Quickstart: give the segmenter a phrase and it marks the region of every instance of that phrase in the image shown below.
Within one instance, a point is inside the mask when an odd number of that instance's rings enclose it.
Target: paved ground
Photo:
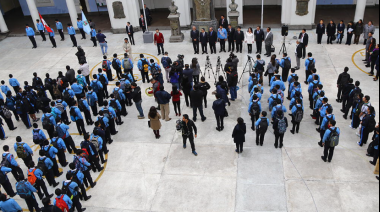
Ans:
[[[153,133],[147,126],[147,120],[137,120],[137,112],[134,106],[128,108],[129,113],[123,126],[118,126],[119,135],[113,137],[115,142],[109,146],[108,164],[105,170],[98,178],[98,185],[88,193],[94,197],[89,201],[82,204],[92,212],[132,212],[143,211],[168,212],[197,211],[220,212],[277,211],[301,212],[312,211],[354,212],[369,211],[379,211],[379,184],[373,173],[374,167],[368,163],[365,147],[358,147],[355,132],[348,127],[349,122],[343,119],[339,110],[341,106],[335,102],[336,94],[336,78],[346,65],[350,68],[350,73],[353,78],[362,82],[364,93],[372,96],[372,102],[378,109],[379,103],[379,84],[360,70],[367,71],[361,61],[363,45],[315,45],[316,36],[311,32],[311,43],[308,50],[314,53],[317,61],[317,67],[337,116],[338,125],[342,131],[341,144],[337,149],[332,163],[323,163],[320,158],[323,150],[318,146],[319,136],[315,130],[316,126],[308,116],[311,112],[308,108],[299,135],[286,134],[284,148],[280,150],[273,147],[274,140],[273,129],[268,131],[264,147],[258,147],[254,144],[255,132],[248,130],[244,154],[237,155],[231,136],[232,131],[238,117],[243,117],[246,121],[249,130],[251,126],[247,110],[248,101],[247,84],[247,74],[244,75],[240,88],[238,101],[234,102],[228,109],[230,115],[226,120],[224,132],[215,132],[215,119],[210,108],[204,110],[208,120],[204,123],[196,122],[199,130],[196,146],[199,156],[194,158],[189,149],[184,150],[182,146],[181,135],[176,132],[174,111],[171,106],[172,122],[163,123],[161,140],[155,140]],[[0,43],[0,65],[1,78],[7,81],[10,72],[21,82],[31,80],[33,71],[41,76],[48,72],[54,77],[68,65],[77,68],[76,49],[71,47],[70,41],[58,42],[58,49],[52,49],[50,43],[44,42],[37,36],[39,48],[32,51],[29,39],[24,38],[7,38]],[[164,45],[173,58],[180,53],[184,54],[187,64],[194,57],[187,30],[184,43]],[[84,47],[90,67],[98,68],[101,60],[101,52],[99,48],[93,48],[90,40],[78,42]],[[11,132],[5,129],[9,138],[5,141],[1,141],[1,145],[13,145],[16,136],[20,135],[27,143],[32,144],[32,133],[17,121],[18,130]],[[138,53],[145,53],[150,58],[156,59],[156,50],[154,44],[142,44],[141,33],[136,33],[137,46],[132,47],[136,59]],[[122,54],[122,40],[125,36],[108,34],[109,54],[114,53]],[[144,95],[143,106],[146,111],[155,104],[153,99]],[[279,29],[275,29],[275,45],[278,51],[282,43]],[[246,53],[238,55],[240,59],[239,72],[241,74],[247,59]],[[214,68],[218,55],[224,61],[229,57],[227,53],[210,56]],[[72,124],[71,131],[78,146],[81,139],[77,134],[76,127]],[[265,83],[265,94],[263,98],[263,108],[267,111],[268,87]],[[288,52],[293,53],[295,40],[287,40]],[[187,113],[191,114],[191,110],[182,103],[183,114]],[[205,56],[198,55],[201,66],[205,65]],[[304,79],[304,65],[298,73]],[[303,84],[303,94],[307,97],[307,88]],[[25,204],[20,198],[15,199],[25,208]],[[209,95],[208,100],[211,104],[215,97]],[[149,85],[138,83],[144,90]],[[165,38],[169,38],[169,31],[164,31]],[[291,31],[289,38],[299,32]],[[10,176],[13,186],[15,180]],[[63,182],[63,176],[57,180]],[[295,55],[290,54],[293,60]]]

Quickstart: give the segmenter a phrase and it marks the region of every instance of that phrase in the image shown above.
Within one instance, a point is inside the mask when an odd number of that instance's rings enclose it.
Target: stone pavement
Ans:
[[[199,132],[195,142],[199,157],[194,157],[189,149],[183,150],[181,134],[175,131],[175,118],[172,105],[171,112],[172,122],[162,122],[161,139],[155,140],[153,132],[147,127],[147,120],[137,120],[137,109],[133,106],[128,108],[129,115],[124,119],[124,125],[116,127],[120,133],[113,137],[115,141],[109,148],[108,162],[105,171],[100,174],[93,174],[99,184],[88,192],[94,198],[82,204],[92,212],[138,212],[144,211],[164,212],[201,211],[214,212],[285,211],[293,212],[322,211],[344,212],[379,211],[379,184],[373,173],[374,167],[368,163],[369,159],[365,156],[366,148],[357,146],[358,137],[348,126],[350,122],[343,119],[339,110],[341,105],[336,102],[336,78],[346,66],[350,67],[350,73],[353,78],[361,81],[363,92],[370,95],[375,108],[379,108],[379,84],[360,70],[366,70],[362,62],[363,45],[316,45],[316,35],[310,32],[311,43],[307,50],[313,52],[317,61],[316,65],[336,114],[338,125],[342,130],[341,145],[336,149],[333,163],[323,163],[320,158],[324,149],[318,147],[319,135],[315,130],[316,126],[308,116],[311,111],[306,109],[299,136],[288,132],[285,136],[284,148],[280,150],[273,147],[274,139],[273,131],[270,127],[263,147],[256,147],[255,142],[255,133],[250,130],[251,123],[247,110],[249,99],[247,91],[248,74],[244,74],[238,94],[238,100],[228,107],[229,116],[225,121],[225,129],[222,133],[215,130],[216,124],[212,109],[207,107],[205,114],[208,118],[204,123],[196,122]],[[0,68],[1,78],[8,82],[8,74],[12,73],[21,83],[26,80],[31,81],[33,71],[44,77],[45,73],[50,73],[52,77],[56,77],[58,71],[65,71],[65,66],[70,65],[75,69],[79,68],[75,54],[76,50],[68,39],[63,42],[58,41],[58,49],[52,49],[49,42],[41,42],[41,38],[37,36],[38,48],[33,50],[27,38],[10,37],[0,42]],[[186,37],[184,43],[164,44],[173,60],[180,53],[185,55],[185,62],[189,64],[193,57],[199,57],[200,66],[204,67],[206,57],[201,55],[194,56],[189,37],[189,31],[184,31]],[[244,153],[237,156],[231,136],[237,117],[243,117],[247,124],[247,133]],[[91,42],[78,40],[79,44],[84,48],[90,66],[96,71],[103,57],[99,48],[93,48]],[[135,34],[137,46],[133,46],[134,57],[136,62],[139,53],[145,53],[150,58],[158,59],[154,44],[143,44],[141,32]],[[32,145],[32,133],[21,124],[16,122],[18,129],[10,133],[5,126],[8,139],[0,144],[13,146],[16,136],[20,135],[28,143]],[[107,34],[110,56],[114,53],[123,54],[122,43],[125,35]],[[290,56],[294,60],[295,41],[291,36],[298,35],[297,31],[291,31],[286,42]],[[143,106],[146,116],[150,106],[156,105],[153,98],[143,95]],[[279,29],[274,29],[276,54],[283,43]],[[238,55],[240,60],[239,73],[242,73],[247,60],[246,54],[247,50],[244,46],[244,53]],[[217,56],[221,56],[223,64],[228,57],[227,53],[210,56],[215,71]],[[70,127],[77,146],[81,141],[74,123]],[[265,94],[262,101],[264,110],[267,110],[268,86],[265,79]],[[182,103],[183,114],[193,112]],[[298,75],[304,78],[304,64]],[[150,85],[138,83],[144,91]],[[17,197],[18,203],[26,208],[24,201]],[[213,82],[213,76],[206,74],[207,81]],[[170,31],[163,31],[165,38],[169,39]],[[303,84],[303,95],[307,96],[307,87]],[[210,107],[214,97],[209,94],[208,99]],[[61,176],[57,181],[62,182],[65,176]],[[16,181],[10,176],[12,186]],[[171,91],[171,86],[167,85],[166,90]],[[18,160],[24,171],[26,167]],[[67,157],[71,163],[73,157]],[[288,107],[289,101],[284,102]],[[139,75],[135,69],[135,76]]]

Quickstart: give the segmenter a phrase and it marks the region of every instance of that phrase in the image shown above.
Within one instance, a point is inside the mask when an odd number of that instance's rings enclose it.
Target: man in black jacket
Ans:
[[[71,67],[67,65],[66,68],[67,71],[65,77],[68,81],[71,85],[74,81],[76,75],[74,70],[70,68]]]
[[[261,54],[262,52],[262,43],[263,43],[265,39],[264,32],[259,25],[254,32],[254,34],[257,50],[256,54]]]
[[[131,45],[135,45],[134,37],[134,33],[133,26],[129,23],[131,22],[127,22],[126,31],[128,35],[129,39],[131,43]]]
[[[193,108],[193,121],[196,122],[197,116],[197,110],[199,110],[202,122],[204,122],[206,119],[203,112],[203,91],[200,90],[198,84],[196,84],[195,86],[194,84],[194,89],[190,92],[190,96]]]
[[[227,72],[228,74],[228,80],[227,78],[228,84],[229,89],[230,87],[231,101],[235,101],[237,98],[237,90],[238,78],[238,74],[236,70],[235,69],[231,69]]]
[[[336,30],[336,24],[332,21],[330,21],[330,22],[327,26],[326,32],[328,37],[327,42],[327,44],[333,44],[333,36],[335,36]]]
[[[182,124],[181,122],[182,128],[183,146],[184,149],[186,149],[186,143],[188,138],[191,144],[192,152],[196,157],[198,155],[195,149],[194,138],[197,138],[197,128],[194,123],[194,122],[190,120],[188,115],[186,114],[184,114],[182,120]]]
[[[202,47],[202,54],[208,54],[207,48],[208,40],[208,33],[204,31],[206,30],[203,27],[200,34],[200,40]]]
[[[306,55],[306,49],[308,45],[309,39],[309,35],[305,32],[308,30],[304,29],[303,29],[299,36],[299,41],[301,45],[302,49],[302,59],[305,59]]]
[[[347,67],[345,67],[344,72],[339,75],[337,82],[338,92],[336,101],[339,103],[343,102],[342,101],[342,97],[341,99],[342,92],[345,87],[349,82],[351,77],[350,78],[350,74],[348,74],[349,68]]]
[[[348,84],[344,86],[342,93],[342,97],[340,102],[342,103],[342,112],[344,112],[346,107],[347,101],[348,103],[350,93],[355,87],[354,83],[353,85],[353,80],[354,79],[350,78]]]
[[[144,34],[146,30],[146,24],[145,19],[143,14],[141,14],[139,19],[139,23],[140,27],[143,32]]]
[[[361,93],[362,91],[360,87],[360,81],[356,81],[355,84],[355,88],[353,89],[349,92],[348,101],[346,107],[345,106],[344,110],[340,110],[344,113],[343,118],[346,119],[347,119],[348,114],[350,110],[354,103],[354,99],[356,95]]]
[[[318,44],[321,44],[323,35],[326,33],[326,29],[323,18],[321,21],[320,19],[320,23],[316,26],[316,32],[318,36],[318,41],[317,39]]]
[[[144,119],[144,113],[141,104],[142,104],[141,89],[134,81],[132,84],[131,82],[132,93],[131,91],[131,96],[139,113],[139,119]]]
[[[217,32],[211,27],[209,30],[209,42],[211,53],[212,55],[213,53],[216,54],[216,50],[217,36]]]
[[[228,52],[232,52],[230,51],[234,52],[235,48],[234,41],[235,29],[231,27],[233,26],[229,25],[228,24],[227,32],[228,44],[229,42]]]
[[[226,102],[222,99],[221,98],[220,94],[216,94],[216,96],[217,100],[215,101],[214,102],[212,107],[214,111],[215,116],[217,121],[217,126],[216,130],[220,132],[221,131],[224,129],[224,118],[226,114]]]
[[[192,40],[194,50],[194,54],[199,54],[199,43],[200,33],[196,28],[194,25],[192,28],[192,31],[190,32],[190,36]]]
[[[244,34],[241,30],[241,29],[240,25],[235,33],[234,38],[235,43],[236,41],[236,51],[237,49],[236,53],[242,53],[242,44],[244,41]]]
[[[220,20],[219,21],[219,26],[223,26],[223,28],[227,29],[229,25],[228,22],[228,20],[224,17],[226,16],[222,15]]]
[[[301,43],[298,41],[296,41],[296,52],[295,50],[296,59],[297,67],[296,65],[295,70],[299,70],[300,68],[302,55],[302,51],[303,47]]]

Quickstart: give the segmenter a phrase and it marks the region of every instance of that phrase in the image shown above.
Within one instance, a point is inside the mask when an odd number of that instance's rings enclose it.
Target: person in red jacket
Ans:
[[[158,29],[156,29],[156,32],[154,36],[154,44],[157,45],[158,53],[158,55],[161,55],[161,51],[163,55],[165,51],[164,50],[163,43],[164,45],[164,37],[162,33],[158,31],[160,30]]]

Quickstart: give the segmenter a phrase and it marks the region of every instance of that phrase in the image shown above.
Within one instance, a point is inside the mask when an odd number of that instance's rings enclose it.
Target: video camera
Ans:
[[[180,54],[176,57],[180,60],[183,60],[185,56]]]

